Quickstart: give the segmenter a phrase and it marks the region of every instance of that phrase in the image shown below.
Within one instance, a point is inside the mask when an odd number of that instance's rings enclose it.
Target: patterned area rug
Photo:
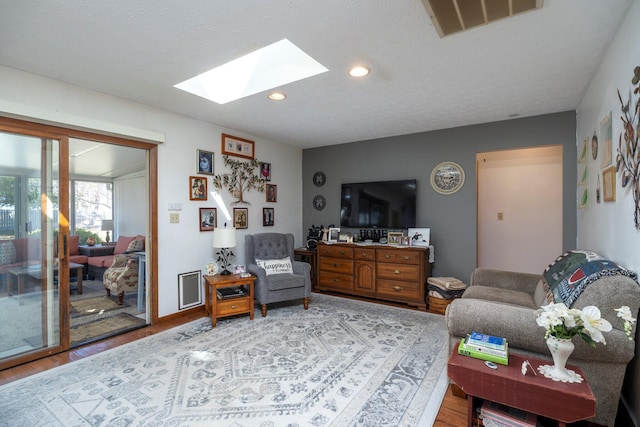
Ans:
[[[446,387],[445,367],[448,354],[444,316],[323,295],[313,294],[308,311],[300,304],[272,307],[264,319],[257,312],[253,322],[245,316],[223,319],[213,330],[209,319],[202,319],[54,369],[0,387],[0,425],[93,426],[131,425],[142,426],[217,426],[251,427],[300,426],[407,426],[430,425],[436,414]]]

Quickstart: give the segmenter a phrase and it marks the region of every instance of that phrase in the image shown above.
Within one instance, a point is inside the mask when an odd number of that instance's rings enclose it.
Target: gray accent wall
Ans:
[[[575,110],[532,117],[351,143],[303,150],[303,236],[312,225],[339,225],[341,183],[409,179],[417,179],[417,227],[430,227],[431,241],[435,248],[434,276],[454,276],[467,282],[476,265],[477,207],[476,190],[476,153],[480,152],[560,144],[563,148],[563,183],[557,183],[563,186],[563,250],[575,249],[576,240],[576,115]],[[434,166],[445,161],[452,161],[462,165],[466,177],[464,185],[459,191],[451,195],[438,194],[430,185],[430,176]],[[320,211],[314,209],[312,201],[317,194],[326,197],[326,207]],[[318,187],[313,184],[313,173],[323,171],[327,178],[324,186]],[[560,254],[548,254],[550,263]],[[358,229],[347,229],[352,233]]]

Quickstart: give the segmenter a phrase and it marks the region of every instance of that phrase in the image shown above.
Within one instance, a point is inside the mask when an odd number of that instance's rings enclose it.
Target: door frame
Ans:
[[[157,212],[157,185],[158,179],[157,156],[157,144],[86,131],[4,117],[0,117],[0,132],[5,132],[58,140],[60,141],[60,173],[59,196],[60,210],[69,209],[68,138],[76,138],[146,150],[148,154],[148,181],[149,185],[147,221],[149,228],[147,252],[150,262],[148,268],[147,286],[150,293],[150,312],[149,321],[151,325],[155,324],[158,320],[157,276],[158,249],[156,244],[158,231]],[[69,299],[68,290],[60,289],[60,345],[38,350],[0,361],[0,370],[65,351],[69,350],[70,346],[69,337]],[[59,247],[64,248],[70,232],[68,216],[64,221],[60,221],[58,241]],[[69,274],[68,269],[61,268],[59,274],[64,275],[59,278],[60,283],[69,283]]]

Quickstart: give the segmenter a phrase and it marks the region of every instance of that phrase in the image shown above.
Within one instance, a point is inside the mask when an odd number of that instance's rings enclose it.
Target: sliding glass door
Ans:
[[[60,161],[62,152],[66,152],[66,141],[48,135],[29,135],[0,131],[0,236],[0,368],[6,360],[23,361],[30,360],[61,346],[62,315],[60,295],[68,291],[68,264],[66,258],[56,254],[58,235],[63,243],[65,234],[59,232],[68,212],[59,210],[61,206],[68,206],[68,197],[61,199],[60,170],[68,163]],[[68,233],[68,223],[61,228]]]

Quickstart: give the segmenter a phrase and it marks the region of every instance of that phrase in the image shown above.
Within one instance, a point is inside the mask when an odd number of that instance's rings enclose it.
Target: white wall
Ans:
[[[159,318],[178,311],[178,274],[202,269],[205,264],[215,258],[212,243],[212,232],[199,232],[199,207],[216,207],[211,197],[206,201],[189,201],[189,175],[196,175],[196,150],[201,149],[215,152],[215,173],[225,171],[220,153],[222,132],[255,141],[255,157],[272,165],[272,184],[278,185],[278,203],[266,205],[265,193],[250,192],[247,198],[249,202],[249,228],[238,232],[238,246],[235,251],[237,257],[234,263],[244,264],[244,237],[245,233],[270,232],[293,232],[297,246],[302,246],[302,151],[297,148],[245,134],[237,130],[227,129],[118,98],[106,95],[6,67],[0,67],[0,109],[7,106],[34,114],[91,124],[98,128],[118,134],[130,134],[135,137],[164,136],[165,142],[159,145],[158,156],[158,312]],[[275,226],[262,228],[262,207],[275,207]],[[179,224],[169,224],[169,203],[180,203],[182,207]],[[229,207],[233,199],[225,190],[222,195]],[[208,182],[210,186],[212,181],[210,176]]]
[[[562,254],[562,203],[563,199],[562,184],[562,146],[557,146],[477,153],[478,225],[478,267],[525,272],[540,274],[551,262],[549,254]],[[499,212],[503,214],[502,221],[498,217]]]
[[[640,25],[640,1],[634,0],[632,5],[622,25],[605,58],[591,81],[577,110],[577,130],[576,141],[579,147],[585,138],[591,139],[594,131],[599,132],[599,121],[611,110],[613,119],[613,150],[614,164],[618,138],[622,130],[620,121],[621,111],[617,93],[618,88],[624,101],[628,99],[634,67],[640,66]],[[620,175],[615,176],[617,201],[597,204],[595,198],[595,193],[601,158],[591,159],[590,150],[588,158],[590,199],[589,208],[578,210],[578,247],[593,250],[640,274],[640,231],[635,229],[633,221],[634,203],[629,186],[622,188],[620,184]],[[640,368],[638,338],[636,333],[636,356],[628,368],[623,394],[636,419],[640,414]]]

